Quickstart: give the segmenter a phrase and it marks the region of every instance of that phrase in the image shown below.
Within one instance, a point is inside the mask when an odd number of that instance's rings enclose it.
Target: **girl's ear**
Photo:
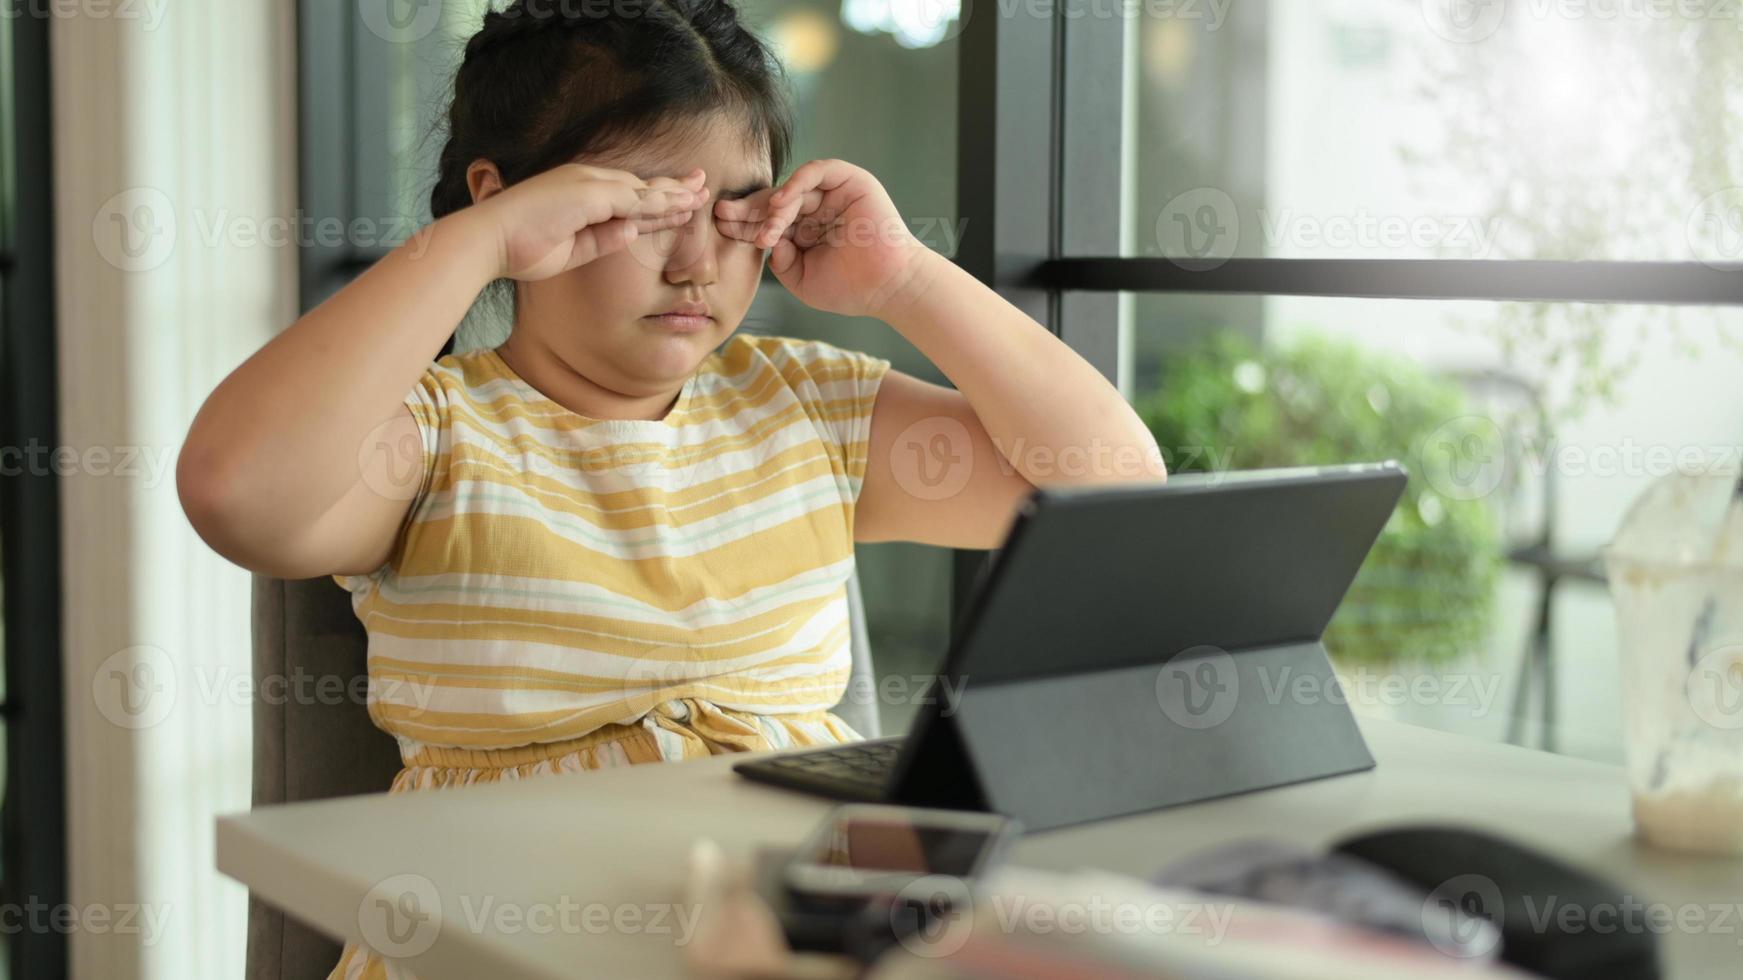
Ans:
[[[467,182],[473,204],[479,203],[503,189],[499,172],[492,162],[482,158],[472,162],[468,167],[466,173]]]

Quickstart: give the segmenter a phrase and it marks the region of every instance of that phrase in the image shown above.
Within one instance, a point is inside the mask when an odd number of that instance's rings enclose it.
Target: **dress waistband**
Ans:
[[[701,699],[675,699],[659,703],[634,724],[610,723],[583,736],[513,747],[483,748],[425,745],[402,749],[403,768],[393,787],[395,791],[516,778],[552,772],[590,770],[645,762],[695,758],[730,752],[755,751],[856,740],[859,734],[825,709],[789,714],[763,715],[722,707]]]

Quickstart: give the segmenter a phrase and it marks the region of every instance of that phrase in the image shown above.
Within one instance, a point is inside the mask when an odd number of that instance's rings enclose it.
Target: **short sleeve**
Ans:
[[[858,352],[842,351],[846,358],[846,372],[842,381],[849,390],[840,413],[834,417],[834,425],[843,454],[847,475],[853,490],[853,501],[857,501],[869,460],[870,432],[875,401],[883,379],[892,366],[889,360]]]
[[[393,452],[395,466],[418,466],[421,470],[416,492],[397,537],[393,555],[377,569],[365,575],[332,575],[337,584],[354,594],[377,585],[403,551],[407,532],[426,508],[439,461],[444,458],[451,431],[451,398],[444,382],[447,375],[439,366],[433,364],[403,400],[416,425],[418,444],[395,448]]]
[[[857,502],[869,458],[869,437],[874,405],[882,381],[892,365],[888,359],[831,345],[824,341],[784,338],[764,338],[777,348],[768,352],[795,392],[827,446],[847,485],[849,505]]]

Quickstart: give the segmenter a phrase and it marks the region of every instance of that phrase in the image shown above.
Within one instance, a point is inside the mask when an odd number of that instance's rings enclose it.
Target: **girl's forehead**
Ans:
[[[687,154],[670,159],[635,163],[621,168],[645,180],[660,178],[681,178],[699,167],[705,171],[704,185],[734,195],[746,194],[771,186],[770,169],[766,160],[744,159],[725,159],[698,154]]]
[[[658,139],[608,155],[615,163],[604,164],[628,171],[644,179],[660,177],[680,177],[699,167],[707,171],[707,183],[735,186],[759,180],[770,180],[770,162],[766,145],[737,120],[714,119],[708,125],[689,127],[664,139]]]
[[[705,171],[705,184],[712,186],[738,186],[755,183],[768,184],[771,177],[767,158],[692,152],[669,155],[629,154],[582,158],[580,162],[627,172],[645,180],[660,178],[680,178],[700,167]]]
[[[644,179],[659,177],[682,177],[699,167],[706,171],[706,183],[711,185],[722,183],[735,186],[752,181],[770,179],[768,159],[743,153],[699,152],[693,150],[640,162],[640,168],[627,168]]]

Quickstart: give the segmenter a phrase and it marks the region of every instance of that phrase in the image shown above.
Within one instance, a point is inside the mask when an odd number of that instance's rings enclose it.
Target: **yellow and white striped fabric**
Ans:
[[[849,740],[858,735],[828,711],[844,694],[851,663],[846,581],[854,569],[852,519],[866,467],[872,406],[889,361],[822,342],[738,333],[710,355],[684,386],[671,412],[661,420],[594,420],[577,415],[529,386],[490,348],[436,360],[406,399],[422,437],[422,482],[390,561],[368,575],[338,576],[368,634],[369,710],[375,724],[398,739],[405,765],[389,791],[428,789],[646,762]],[[403,968],[352,944],[330,976],[339,980],[411,976]]]
[[[493,750],[578,738],[609,724],[644,722],[659,704],[688,699],[753,714],[800,714],[827,709],[840,700],[851,663],[845,582],[853,570],[853,514],[865,468],[872,407],[889,361],[820,342],[738,333],[710,355],[684,386],[672,411],[661,420],[592,420],[573,413],[526,384],[491,348],[445,357],[433,364],[406,400],[423,438],[423,483],[391,560],[369,576],[340,576],[369,635],[370,712],[377,725],[398,738],[408,758],[425,746]]]

